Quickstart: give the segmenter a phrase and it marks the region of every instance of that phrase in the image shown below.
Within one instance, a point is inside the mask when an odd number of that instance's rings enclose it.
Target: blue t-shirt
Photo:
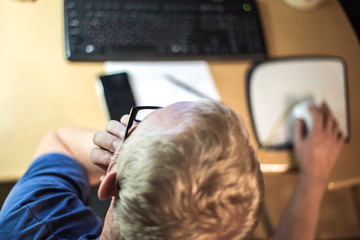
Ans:
[[[68,156],[61,154],[54,153],[42,156],[35,160],[21,179],[18,181],[9,194],[0,212],[0,239],[97,239],[101,233],[103,221],[86,205],[90,196],[90,188],[84,168],[75,160]]]

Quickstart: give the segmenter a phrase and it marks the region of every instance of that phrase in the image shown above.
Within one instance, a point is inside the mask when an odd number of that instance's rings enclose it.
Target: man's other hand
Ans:
[[[301,176],[311,181],[324,184],[325,185],[342,147],[344,142],[344,137],[337,122],[326,103],[324,103],[318,108],[311,105],[309,109],[313,119],[313,125],[309,132],[305,135],[304,130],[305,125],[303,121],[299,119],[296,120],[294,130],[294,144],[296,160],[301,171]]]

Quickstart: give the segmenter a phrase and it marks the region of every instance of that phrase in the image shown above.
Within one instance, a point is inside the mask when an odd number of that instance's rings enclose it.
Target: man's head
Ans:
[[[140,123],[123,144],[117,160],[117,182],[119,189],[118,195],[113,212],[113,234],[126,239],[239,239],[248,236],[255,228],[260,214],[263,198],[263,181],[259,166],[240,120],[236,114],[228,108],[212,101],[203,100],[196,102],[183,102],[174,104],[153,113]]]

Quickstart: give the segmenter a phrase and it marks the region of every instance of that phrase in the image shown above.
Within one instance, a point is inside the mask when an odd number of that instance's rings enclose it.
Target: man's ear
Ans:
[[[98,191],[98,196],[100,200],[105,200],[109,198],[110,197],[115,196],[118,194],[116,180],[116,172],[112,171],[108,173],[107,173],[101,182]]]

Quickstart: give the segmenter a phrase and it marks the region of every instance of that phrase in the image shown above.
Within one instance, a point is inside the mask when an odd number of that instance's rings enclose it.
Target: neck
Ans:
[[[112,236],[111,232],[112,218],[113,206],[115,199],[113,198],[111,202],[104,221],[104,225],[99,240],[109,240],[113,239]]]

